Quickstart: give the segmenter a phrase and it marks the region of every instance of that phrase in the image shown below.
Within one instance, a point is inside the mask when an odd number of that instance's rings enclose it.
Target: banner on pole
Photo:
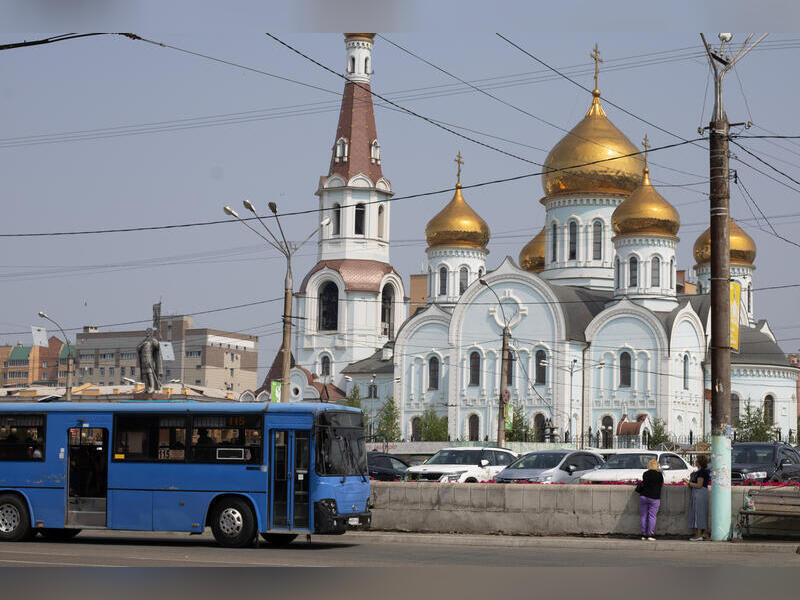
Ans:
[[[33,346],[48,347],[47,334],[46,329],[42,327],[36,326],[31,326],[31,329],[33,341]]]
[[[506,404],[504,408],[505,408],[505,431],[511,431],[513,423],[513,413],[514,409],[512,404]]]
[[[733,351],[739,351],[739,335],[740,313],[741,287],[740,283],[731,281],[730,284],[730,346]]]
[[[271,381],[271,389],[270,402],[281,402],[281,395],[282,383],[279,381]]]
[[[175,359],[174,350],[172,342],[160,342],[159,344],[161,351],[163,361],[174,361]]]

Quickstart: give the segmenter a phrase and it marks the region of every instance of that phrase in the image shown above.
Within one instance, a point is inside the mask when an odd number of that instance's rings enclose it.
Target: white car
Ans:
[[[611,481],[616,482],[641,480],[644,472],[648,468],[648,464],[651,459],[657,458],[665,483],[676,483],[689,476],[692,470],[682,457],[670,452],[641,450],[619,450],[607,457],[607,462],[599,468],[581,477],[579,482],[600,482]]]
[[[517,458],[516,454],[508,450],[495,448],[458,447],[456,448],[444,448],[438,452],[421,465],[410,467],[406,472],[408,480],[434,481],[456,483],[471,483],[489,481],[498,473],[513,462]]]

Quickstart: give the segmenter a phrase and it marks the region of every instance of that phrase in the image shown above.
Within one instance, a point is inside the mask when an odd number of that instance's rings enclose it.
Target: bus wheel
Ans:
[[[275,546],[286,546],[290,544],[293,540],[297,538],[297,534],[283,534],[265,533],[260,534],[264,540],[269,544]]]
[[[58,528],[43,528],[38,530],[41,532],[42,536],[46,539],[55,541],[72,539],[80,533],[82,529]]]
[[[256,532],[256,523],[252,509],[247,502],[239,498],[227,498],[217,503],[212,522],[212,532],[217,542],[221,545],[228,547],[241,547],[249,545],[254,539]]]
[[[17,496],[8,494],[6,495],[0,495],[0,540],[5,541],[18,541],[28,537],[31,531],[30,519],[27,507],[24,502]]]

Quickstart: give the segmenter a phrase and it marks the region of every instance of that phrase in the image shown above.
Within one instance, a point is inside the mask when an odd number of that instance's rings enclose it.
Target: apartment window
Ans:
[[[115,357],[114,353],[101,353],[98,357],[102,360],[113,360]]]
[[[201,380],[197,379],[196,378],[195,383],[196,385],[200,385],[201,384]]]
[[[108,368],[109,376],[114,376],[115,372],[115,367],[112,366]]]
[[[230,368],[230,376],[233,377],[234,375],[234,368]]]
[[[134,352],[122,352],[120,355],[121,360],[136,360],[136,353]]]
[[[94,372],[93,371],[93,367],[89,367],[88,370],[88,374],[89,376],[93,376]]]
[[[101,376],[105,376],[105,369],[104,367],[100,367],[99,370],[99,375]]]
[[[200,370],[202,367],[202,365],[198,364],[196,366],[195,364],[195,369],[198,370]]]
[[[48,364],[48,362],[47,361],[43,361],[42,364],[42,368],[47,368]]]
[[[201,358],[202,356],[202,351],[200,350],[188,350],[190,351],[186,351],[185,356],[188,358]]]

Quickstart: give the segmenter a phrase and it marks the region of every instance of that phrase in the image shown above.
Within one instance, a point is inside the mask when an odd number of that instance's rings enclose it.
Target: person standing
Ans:
[[[651,459],[648,464],[648,468],[643,474],[642,479],[642,483],[637,486],[637,490],[640,494],[640,511],[642,540],[656,541],[654,535],[657,514],[659,509],[662,489],[664,481],[663,476],[658,467],[658,461],[655,459]]]
[[[688,516],[688,527],[694,530],[694,535],[689,541],[702,541],[707,538],[709,499],[709,486],[711,475],[708,465],[708,458],[704,455],[699,455],[696,461],[699,468],[687,479],[682,480],[691,488],[691,495]]]

